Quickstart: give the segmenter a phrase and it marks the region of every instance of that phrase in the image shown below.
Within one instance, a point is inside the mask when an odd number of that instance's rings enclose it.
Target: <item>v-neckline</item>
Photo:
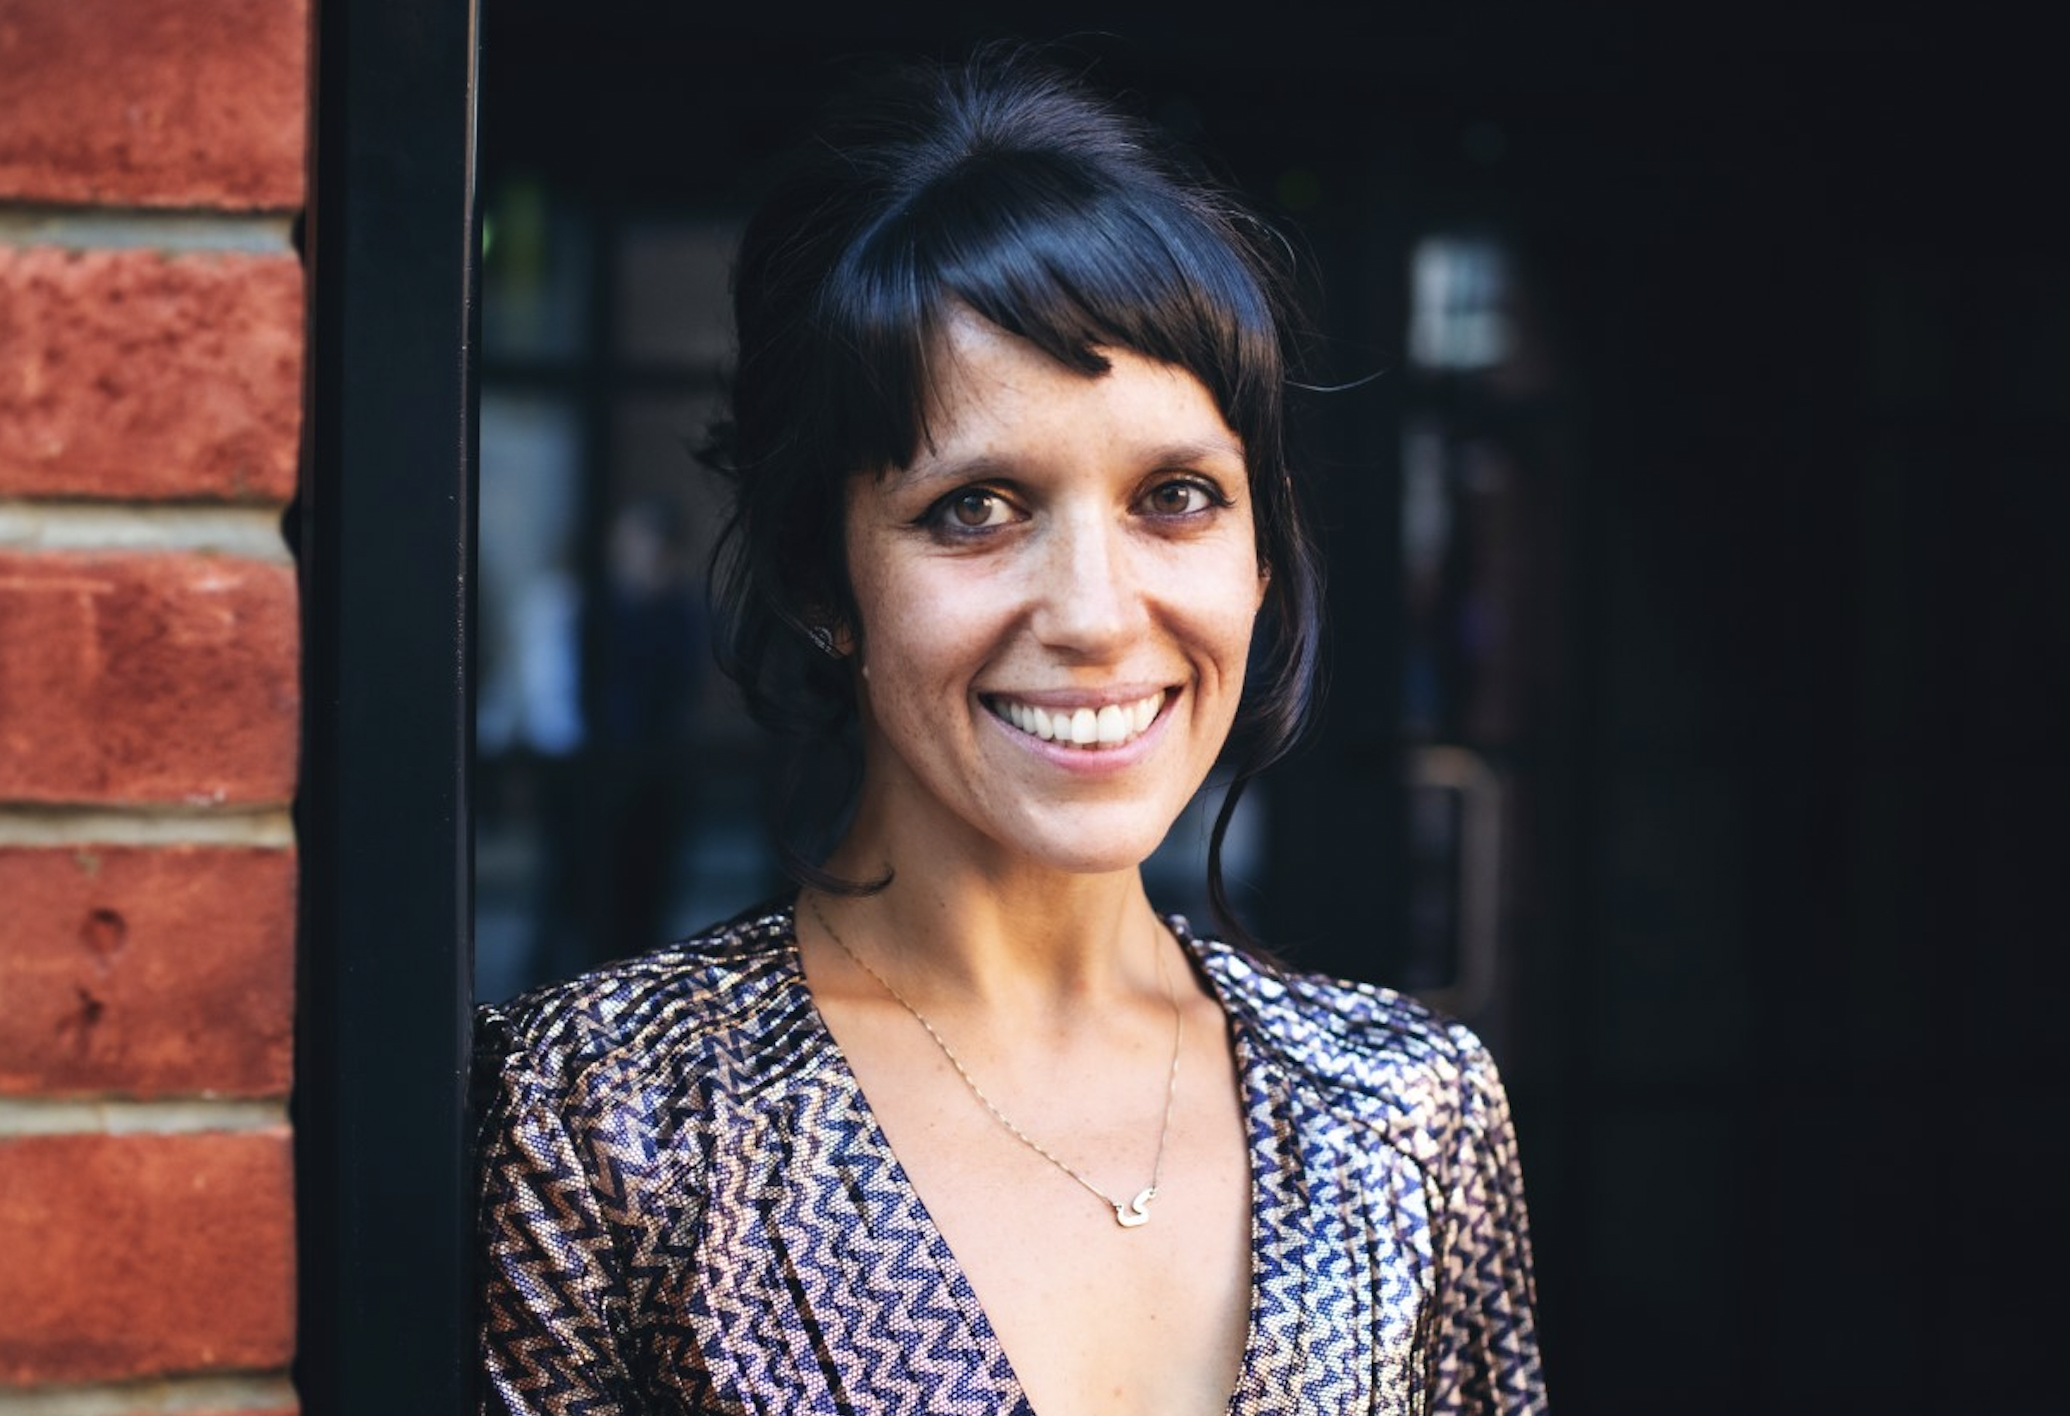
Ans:
[[[887,1172],[926,1247],[989,1362],[1003,1374],[1011,1409],[1039,1416],[971,1281],[896,1152],[846,1054],[823,1015],[805,973],[793,904],[785,909],[784,960],[790,983],[800,992],[811,1027],[834,1076],[846,1092],[871,1141],[887,1161]],[[1253,1124],[1252,1097],[1264,1093],[1263,1058],[1221,982],[1208,966],[1203,949],[1181,916],[1158,916],[1179,944],[1196,976],[1205,982],[1223,1013],[1232,1043],[1241,1124],[1244,1131],[1249,1189],[1249,1267],[1245,1337],[1236,1376],[1223,1407],[1224,1416],[1234,1416],[1261,1355],[1265,1252],[1263,1176],[1282,1161],[1274,1152],[1272,1127]]]

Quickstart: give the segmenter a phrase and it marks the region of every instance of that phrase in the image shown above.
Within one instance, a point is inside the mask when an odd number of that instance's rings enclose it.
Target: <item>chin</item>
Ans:
[[[1135,872],[1149,856],[1151,851],[1130,849],[1130,850],[1099,853],[1081,851],[1044,856],[1040,863],[1060,873],[1087,877]]]
[[[1081,818],[1045,822],[1007,834],[1005,841],[1008,850],[1029,863],[1067,874],[1095,875],[1134,871],[1159,847],[1177,812],[1169,819],[1161,817],[1131,822],[1103,822]]]

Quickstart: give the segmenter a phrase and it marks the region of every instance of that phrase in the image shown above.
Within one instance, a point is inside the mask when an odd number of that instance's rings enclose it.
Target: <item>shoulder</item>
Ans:
[[[1502,1087],[1492,1057],[1475,1032],[1409,996],[1384,987],[1291,970],[1214,939],[1194,940],[1201,963],[1234,1020],[1272,1062],[1331,1109],[1399,1129],[1404,1122],[1427,1135],[1442,1134],[1474,1122],[1491,1101],[1499,1102]]]
[[[669,1073],[679,1080],[730,1070],[717,1064],[761,1050],[744,1043],[743,1038],[765,1036],[810,1003],[798,980],[789,907],[765,905],[670,946],[477,1010],[475,1054],[476,1076],[486,1081],[515,1072],[528,1074],[537,1084],[563,1093],[624,1084],[640,1074]]]

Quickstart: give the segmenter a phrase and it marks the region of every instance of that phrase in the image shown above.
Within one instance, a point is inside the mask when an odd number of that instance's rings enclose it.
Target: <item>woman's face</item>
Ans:
[[[865,739],[864,818],[887,822],[902,844],[1084,872],[1134,868],[1152,851],[1212,765],[1234,721],[1262,590],[1243,448],[1201,383],[1188,373],[1123,350],[1105,350],[1112,370],[1089,378],[964,310],[932,350],[936,373],[924,446],[910,468],[849,479],[845,546],[859,620],[859,699]]]

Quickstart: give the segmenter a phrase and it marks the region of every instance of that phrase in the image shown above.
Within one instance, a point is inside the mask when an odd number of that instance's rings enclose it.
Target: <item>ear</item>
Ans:
[[[853,652],[854,636],[839,613],[829,607],[810,605],[782,615],[783,620],[819,653],[831,659],[844,659]]]
[[[837,620],[831,621],[811,620],[801,626],[813,646],[829,658],[842,659],[849,657],[854,652],[854,636],[845,623]]]

